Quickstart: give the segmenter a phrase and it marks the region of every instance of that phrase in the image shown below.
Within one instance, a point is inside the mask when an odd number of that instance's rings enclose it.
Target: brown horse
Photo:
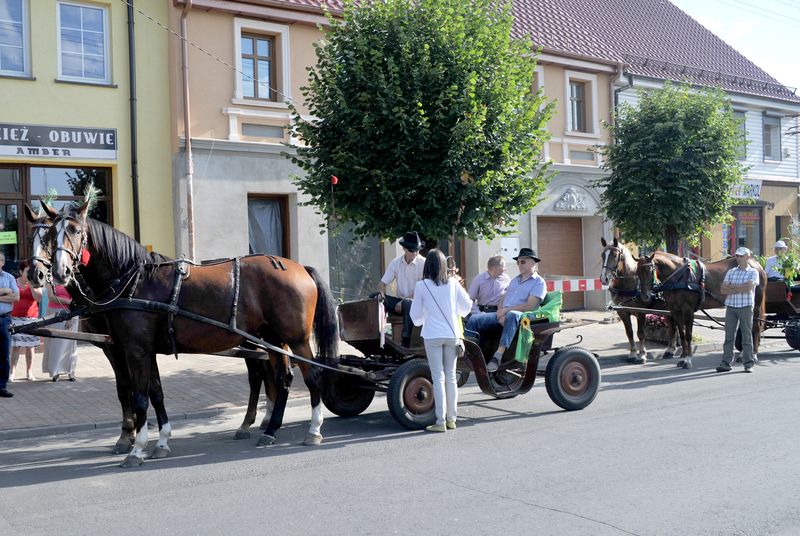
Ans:
[[[274,354],[269,362],[253,359],[245,359],[250,389],[247,411],[241,425],[234,435],[236,439],[250,438],[250,427],[256,420],[257,406],[262,384],[266,395],[266,413],[260,426],[265,433],[259,443],[264,444],[274,439],[276,428],[270,426],[273,408],[282,387],[277,383],[283,381],[288,389],[292,379],[291,364],[286,356]],[[97,256],[90,266],[81,264],[78,270],[84,286],[79,288],[76,277],[66,287],[75,305],[82,306],[90,305],[89,296],[97,297],[108,288],[107,278],[120,278],[129,270],[141,263],[154,263],[170,261],[168,257],[148,251],[139,244],[134,244],[131,255],[126,256],[126,262],[111,265],[108,258]],[[112,450],[112,454],[126,454],[132,449],[135,436],[135,417],[132,410],[132,390],[128,369],[120,345],[113,340],[111,344],[98,344],[108,359],[114,373],[116,389],[122,412],[121,433]],[[32,286],[38,288],[43,287],[50,276],[49,270],[50,264],[49,257],[42,245],[45,234],[58,214],[53,208],[44,203],[37,214],[25,204],[25,214],[32,227],[31,238],[32,251],[31,264],[28,275]],[[171,428],[165,406],[155,353],[152,357],[152,373],[149,398],[154,408],[159,427],[159,440],[149,457],[156,458],[166,457],[170,451],[168,444]],[[109,333],[108,321],[103,313],[82,318],[82,330],[89,333]],[[115,231],[109,227],[98,227],[98,234]]]
[[[661,293],[672,318],[673,333],[677,329],[681,341],[682,355],[676,366],[688,369],[692,367],[692,335],[694,314],[699,308],[708,309],[724,307],[724,299],[720,289],[726,273],[737,265],[735,258],[725,259],[704,264],[704,286],[700,291],[681,288],[672,288],[671,281],[678,278],[685,266],[684,259],[668,253],[656,252],[649,256],[638,258],[637,271],[643,300],[650,300],[653,296],[653,289],[656,282],[660,282],[664,289]],[[766,274],[757,261],[751,258],[749,264],[759,272],[759,284],[755,290],[755,300],[753,326],[753,338],[754,354],[757,354],[764,325],[765,313],[765,302],[767,279]]]
[[[120,277],[104,276],[106,287],[104,300],[119,304],[127,297],[163,305],[174,303],[180,311],[198,315],[258,337],[278,347],[287,346],[294,353],[309,360],[316,359],[309,343],[313,333],[320,351],[318,360],[334,361],[337,353],[337,334],[335,304],[329,290],[313,268],[302,266],[290,260],[257,255],[199,266],[175,261],[157,264],[140,264]],[[133,408],[136,419],[136,437],[133,448],[123,466],[141,465],[147,441],[146,413],[148,404],[146,395],[152,372],[152,361],[149,356],[159,353],[215,353],[247,343],[246,336],[178,313],[170,323],[162,309],[113,308],[104,312],[111,337],[122,346],[124,360],[131,372]],[[100,257],[112,265],[129,265],[131,257],[141,246],[132,239],[102,223],[87,218],[88,202],[78,208],[64,208],[45,237],[52,253],[52,275],[55,283],[68,284],[82,264],[89,269]],[[312,419],[304,444],[320,444],[322,417],[320,402],[319,377],[308,363],[300,362],[300,367],[311,395]],[[288,394],[288,385],[285,380],[278,382],[278,395],[270,422],[280,427]]]
[[[604,249],[601,255],[602,265],[600,278],[603,285],[607,285],[614,305],[625,307],[645,308],[651,305],[641,299],[636,271],[637,264],[635,259],[628,249],[615,238],[611,244],[607,243],[605,239],[601,237],[601,243]],[[623,310],[616,310],[623,324],[629,341],[629,350],[628,361],[635,363],[642,364],[646,363],[648,355],[645,340],[645,313],[634,313]],[[672,357],[675,351],[675,336],[671,336],[669,345],[662,358],[668,359]],[[632,315],[637,319],[638,353],[633,335]]]

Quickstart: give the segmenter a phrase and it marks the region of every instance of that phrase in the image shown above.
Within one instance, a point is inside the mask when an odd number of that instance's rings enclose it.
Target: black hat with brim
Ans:
[[[516,261],[520,257],[528,257],[532,259],[536,262],[541,262],[541,259],[537,257],[535,251],[530,248],[521,248],[519,252],[518,256],[512,258]]]
[[[399,242],[401,246],[411,251],[418,251],[422,249],[422,245],[420,237],[416,231],[407,232]]]

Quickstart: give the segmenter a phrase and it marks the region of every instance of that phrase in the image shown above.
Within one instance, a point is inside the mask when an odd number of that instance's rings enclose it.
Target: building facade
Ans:
[[[111,224],[165,255],[174,253],[168,121],[167,33],[121,2],[108,0],[72,1],[0,0],[0,24],[4,30],[0,39],[0,92],[3,96],[0,119],[0,246],[9,260],[29,257],[27,224],[21,223],[24,203],[36,207],[41,196],[55,191],[57,208],[67,201],[80,199],[87,182],[92,181],[101,191],[100,203],[91,216]],[[165,20],[170,6],[155,3],[147,4],[152,14]]]
[[[176,217],[175,238],[178,252],[192,256],[189,217],[193,212],[194,258],[201,259],[228,257],[258,252],[284,256],[315,267],[328,276],[328,247],[322,219],[312,207],[302,206],[304,200],[291,179],[302,171],[283,154],[291,151],[287,129],[291,117],[286,102],[297,102],[301,113],[305,113],[299,91],[307,79],[306,68],[315,64],[314,44],[323,36],[315,25],[327,22],[320,10],[271,2],[245,2],[221,0],[175,0],[170,15],[170,27],[185,28],[187,54],[184,62],[181,39],[173,39],[169,56],[171,81],[173,183],[175,187],[174,209]],[[187,124],[189,128],[192,188],[189,193],[187,171]],[[185,90],[183,83],[184,68],[189,73]],[[184,105],[188,94],[188,114]]]

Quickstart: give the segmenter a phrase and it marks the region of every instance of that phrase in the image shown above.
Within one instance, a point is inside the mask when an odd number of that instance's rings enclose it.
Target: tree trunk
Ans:
[[[665,237],[667,252],[677,255],[678,253],[679,239],[676,228],[670,224],[665,227]]]

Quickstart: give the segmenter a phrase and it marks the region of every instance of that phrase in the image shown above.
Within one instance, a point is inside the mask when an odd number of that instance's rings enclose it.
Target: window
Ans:
[[[27,0],[0,0],[0,74],[14,76],[24,76],[29,74],[28,64],[27,5]]]
[[[781,123],[780,118],[767,116],[763,116],[763,134],[764,160],[768,160],[781,161]]]
[[[102,83],[110,83],[108,54],[107,29],[107,10],[103,8],[79,4],[60,2],[58,7],[59,67],[59,77],[65,80]]]
[[[732,243],[729,251],[734,251],[739,247],[747,247],[756,255],[763,255],[762,241],[763,225],[763,207],[750,205],[748,206],[736,206],[732,208],[732,214],[735,220],[731,225],[731,229],[729,233]]]
[[[735,118],[739,123],[740,128],[739,135],[739,145],[737,148],[737,152],[740,160],[746,159],[747,155],[747,137],[746,116],[746,112],[735,111],[734,114]]]
[[[237,73],[236,72],[233,103],[249,105],[277,107],[286,107],[285,102],[291,100],[291,90],[289,52],[289,26],[268,22],[236,18],[234,22],[234,44]]]
[[[274,63],[274,38],[266,36],[242,35],[241,39],[242,89],[243,97],[276,101],[277,93],[275,89]]]
[[[586,84],[583,82],[570,81],[569,87],[570,93],[570,130],[580,132],[587,132],[586,107]]]
[[[353,232],[354,225],[348,222],[336,226],[329,232],[328,241],[330,284],[331,289],[337,297],[344,301],[366,298],[375,291],[383,273],[382,253],[381,242],[377,237],[368,237],[356,238]]]
[[[787,215],[782,216],[776,216],[775,219],[776,220],[775,227],[775,240],[786,240],[787,242],[791,239],[792,235],[792,217]]]
[[[260,253],[285,257],[289,257],[288,246],[288,225],[287,220],[288,208],[288,200],[286,196],[263,196],[261,197],[249,197],[248,202],[248,222],[249,250],[251,254]]]

